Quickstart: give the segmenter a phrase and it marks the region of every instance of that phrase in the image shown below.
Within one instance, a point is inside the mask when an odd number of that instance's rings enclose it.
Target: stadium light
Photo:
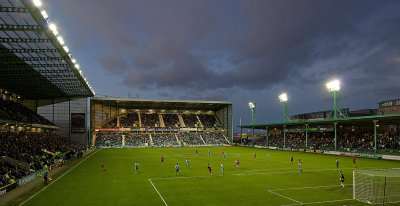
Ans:
[[[78,69],[80,68],[79,64],[75,64],[74,66]]]
[[[65,51],[65,52],[69,53],[69,50],[67,46],[63,46],[63,48]]]
[[[42,10],[41,13],[45,20],[46,19],[48,18],[48,15],[46,11],[44,10]]]
[[[280,102],[287,102],[288,100],[287,94],[285,93],[281,93],[283,94],[279,95],[279,98]]]
[[[285,93],[281,93],[283,94],[279,95],[279,100],[282,104],[283,103],[284,108],[283,119],[284,122],[287,122],[287,112],[286,107],[288,99],[287,94]]]
[[[252,124],[255,124],[256,120],[255,122],[255,116],[256,104],[252,102],[248,102],[250,103],[248,104],[250,109],[251,109],[252,113]]]
[[[331,81],[326,84],[328,91],[333,94],[334,100],[334,119],[337,119],[338,108],[337,105],[337,94],[340,90],[341,89],[340,85],[340,81],[336,79]]]
[[[75,64],[76,64],[77,60],[76,62],[76,59],[72,59],[71,61]],[[76,66],[77,65],[75,65],[75,66]]]
[[[65,45],[63,44],[65,43],[62,37],[60,36],[58,36],[57,39],[61,45]]]
[[[33,2],[36,7],[40,7],[42,4],[40,0],[33,0]]]
[[[253,102],[249,102],[249,106],[251,110],[252,109],[255,108],[255,104]]]
[[[52,31],[54,35],[57,35],[58,33],[56,25],[53,23],[52,23],[48,25],[50,26],[49,27]]]
[[[327,85],[326,85],[329,92],[336,92],[341,90],[339,89],[341,89],[339,80],[335,80],[328,82]]]

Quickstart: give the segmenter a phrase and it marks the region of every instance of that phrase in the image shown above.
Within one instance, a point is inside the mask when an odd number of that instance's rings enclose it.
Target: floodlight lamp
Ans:
[[[250,109],[254,109],[255,108],[255,104],[253,102],[249,102],[249,107]]]
[[[76,63],[76,59],[72,59],[71,61],[75,64]]]
[[[42,4],[40,0],[33,0],[33,2],[36,7],[40,7]]]
[[[79,64],[75,64],[75,66],[78,70],[80,68]]]
[[[54,35],[57,35],[58,33],[56,25],[53,23],[52,22],[49,26],[49,27],[52,31]]]
[[[57,39],[61,45],[64,45],[64,41],[62,37],[60,36],[58,36]]]
[[[48,15],[46,11],[44,10],[42,10],[41,13],[45,20],[46,19],[48,18]]]
[[[279,98],[280,102],[287,102],[288,100],[287,94],[285,93],[281,93],[283,94],[279,95]]]
[[[327,88],[329,92],[335,92],[340,91],[341,87],[340,89],[340,84],[339,80],[334,80],[332,81],[327,83]]]
[[[69,53],[69,50],[67,46],[63,46],[63,48],[65,51],[65,52]]]

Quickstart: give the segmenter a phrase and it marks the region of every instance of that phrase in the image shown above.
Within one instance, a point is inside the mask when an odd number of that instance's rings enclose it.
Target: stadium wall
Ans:
[[[61,128],[56,132],[60,135],[70,140],[71,141],[86,145],[88,145],[89,136],[89,132],[88,125],[89,125],[88,118],[88,98],[83,98],[81,99],[68,101],[60,103],[52,104],[40,107],[37,108],[37,113],[44,117],[55,124]],[[85,118],[82,121],[78,122],[81,125],[76,125],[75,117],[80,117],[79,119]]]

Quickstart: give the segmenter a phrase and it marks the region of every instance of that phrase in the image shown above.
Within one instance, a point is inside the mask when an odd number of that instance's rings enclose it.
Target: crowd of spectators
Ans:
[[[165,133],[159,134],[161,133],[157,133],[155,134],[151,134],[153,142],[153,145],[160,146],[175,145],[179,145],[175,136],[175,134],[171,133]]]
[[[24,162],[29,166],[25,170],[11,165],[3,161],[0,165],[0,174],[1,184],[9,183],[10,180],[16,181],[29,173],[43,169],[47,165],[51,165],[57,157],[52,154],[58,154],[65,155],[66,159],[68,159],[78,151],[80,151],[85,148],[81,145],[71,142],[55,133],[14,132],[0,132],[0,156],[4,156],[13,159],[13,161],[19,161]]]
[[[95,145],[96,146],[122,146],[122,134],[120,133],[105,131],[107,132],[100,132],[96,134]]]
[[[55,133],[43,133],[21,132],[18,133],[14,132],[0,132],[0,156],[7,156],[12,158],[18,160],[28,163],[35,163],[35,159],[40,158],[47,153],[42,152],[45,150],[54,153],[58,152],[63,153],[73,150],[78,150],[82,148],[82,146],[78,144],[73,143],[69,143],[69,141]]]
[[[24,123],[40,124],[47,125],[54,125],[54,124],[50,122],[50,121],[39,115],[25,106],[19,103],[12,101],[9,100],[5,101],[1,99],[0,100],[0,119],[11,120]]]
[[[223,144],[228,144],[228,143],[225,138],[221,133],[215,132],[205,132],[203,133],[202,134],[203,140],[204,140],[206,144],[218,144],[216,145]]]
[[[121,116],[120,119],[120,127],[135,127],[133,126],[139,127],[139,117],[137,112],[132,112],[134,113],[129,113],[125,116]]]
[[[13,183],[17,180],[29,174],[29,171],[14,166],[5,162],[0,162],[0,188],[9,184]]]
[[[112,119],[110,122],[109,122],[102,126],[102,128],[117,128],[117,118]]]
[[[160,127],[159,119],[158,114],[159,113],[141,113],[141,121],[142,127]]]
[[[188,145],[200,145],[204,144],[202,140],[201,141],[200,133],[196,133],[182,132],[177,134],[178,136],[178,138],[183,144]]]
[[[172,128],[179,127],[180,123],[179,124],[179,119],[177,114],[164,114],[162,115],[163,117],[164,122],[165,126],[165,127],[170,128]]]
[[[125,133],[125,145],[128,146],[148,146],[150,141],[149,136],[149,134],[131,133]]]
[[[195,128],[198,123],[198,119],[196,115],[197,114],[182,114],[182,117],[184,121],[186,127],[189,128]]]
[[[207,128],[214,127],[216,126],[216,122],[217,122],[215,115],[203,114],[198,114],[198,116],[200,120],[202,125]]]
[[[202,126],[207,128],[211,128],[219,125],[215,115],[205,114],[181,114],[186,127],[189,128],[201,127]],[[161,127],[160,121],[158,113],[141,113],[141,127],[145,127],[149,128],[156,127]],[[132,112],[120,117],[120,128],[129,127],[139,127],[139,116],[137,112]],[[174,114],[170,113],[171,114],[162,114],[163,121],[166,128],[172,128],[181,127],[179,117],[178,119],[178,114]],[[101,127],[103,128],[117,128],[117,117],[106,124]]]
[[[371,132],[357,132],[337,132],[337,147],[344,149],[350,148],[355,149],[374,149],[374,134]],[[334,148],[334,132],[308,132],[308,146],[318,149],[325,148]],[[377,149],[400,149],[400,136],[398,132],[387,132],[383,133],[377,133]],[[305,147],[306,143],[306,138],[305,133],[298,132],[300,133],[286,133],[286,146],[296,148]],[[283,146],[283,134],[270,134],[268,137],[268,144],[272,146]],[[255,139],[255,144],[264,145],[266,144],[266,138],[265,136]]]

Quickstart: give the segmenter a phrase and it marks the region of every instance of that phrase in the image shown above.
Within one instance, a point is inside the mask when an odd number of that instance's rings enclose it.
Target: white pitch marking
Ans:
[[[270,190],[268,190],[269,192],[279,196],[287,199],[298,203],[301,204],[299,205],[304,204],[302,202],[298,201],[283,195],[277,193]],[[296,205],[298,205],[297,203]]]
[[[53,181],[48,185],[39,191],[23,202],[18,206],[21,206],[31,199],[44,190],[58,180],[66,174],[68,173],[79,165],[83,162],[85,161],[100,150],[102,150],[100,149],[98,150],[97,150],[85,159],[84,160],[80,162],[76,165],[63,174]]]
[[[335,200],[327,201],[313,202],[305,203],[297,204],[281,205],[282,206],[288,206],[303,205],[316,204],[327,203],[336,202],[345,201],[349,201],[354,199],[342,199],[340,200]]]
[[[299,172],[296,168],[295,170],[289,171],[270,172],[262,173],[241,173],[225,175],[226,176],[234,176],[251,175],[264,175],[273,174],[292,173],[299,173]],[[153,180],[164,179],[179,179],[198,178],[206,178],[213,177],[208,175],[206,176],[198,176],[180,177],[173,177],[157,178],[152,178]],[[335,171],[338,169],[323,169],[321,170],[309,170],[303,171],[303,173],[310,172],[316,172],[331,171]],[[342,168],[345,169],[352,169],[350,168]],[[220,175],[213,175],[216,176],[222,176]],[[271,170],[273,170],[272,168]]]
[[[152,185],[154,189],[155,189],[159,196],[162,200],[164,202],[165,206],[169,206],[168,205],[163,198],[157,189],[152,182],[151,179],[148,179],[149,181]]]
[[[304,189],[310,189],[317,188],[332,187],[340,187],[340,185],[327,185],[325,186],[320,186],[306,187],[290,188],[274,189],[269,190],[272,191],[276,191],[289,190]],[[354,185],[352,184],[344,184],[347,185]]]
[[[277,170],[281,169],[284,170],[294,169],[292,168],[273,168],[269,169],[265,169],[253,170],[245,171],[241,173],[238,174],[252,173],[250,172],[262,171]]]

